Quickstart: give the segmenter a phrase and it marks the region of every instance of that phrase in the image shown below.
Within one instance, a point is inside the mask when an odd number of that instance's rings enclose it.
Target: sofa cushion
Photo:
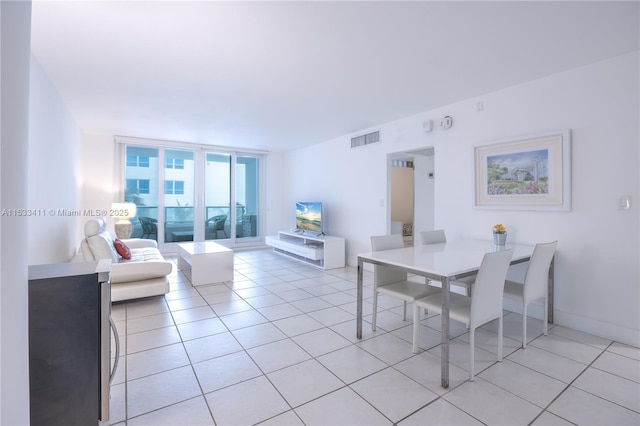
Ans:
[[[106,223],[105,219],[100,217],[101,218],[94,218],[87,221],[84,226],[85,236],[88,237],[96,235],[106,230]]]
[[[103,259],[111,259],[113,263],[117,263],[119,260],[119,256],[115,249],[111,235],[108,232],[104,231],[95,235],[85,238],[93,255],[96,260]]]
[[[106,230],[106,219],[99,217],[101,218],[92,218],[86,222],[84,227],[85,235],[85,240],[91,253],[92,260],[110,259],[114,262],[118,262],[119,258],[119,254],[115,250],[113,238],[110,233]],[[84,244],[82,248],[84,252],[85,250]]]
[[[119,239],[116,238],[114,241],[114,246],[117,252],[123,259],[127,260],[131,259],[131,253],[129,248],[124,242]]]
[[[162,277],[140,281],[128,282],[124,282],[111,286],[111,300],[114,302],[152,296],[165,294],[170,291],[170,285],[166,277]]]
[[[172,262],[162,260],[133,261],[133,252],[131,261],[123,261],[120,263],[112,265],[112,271],[111,280],[112,284],[135,281],[145,280],[164,277],[172,272]]]
[[[86,238],[81,241],[81,243],[80,252],[84,261],[89,261],[96,260],[92,253],[87,240]]]
[[[157,242],[151,239],[133,238],[127,239],[121,239],[130,249],[143,248],[158,248]]]
[[[149,262],[147,261],[166,261],[158,249],[150,247],[146,248],[130,248],[131,254],[131,259],[127,260],[123,260],[119,263]]]

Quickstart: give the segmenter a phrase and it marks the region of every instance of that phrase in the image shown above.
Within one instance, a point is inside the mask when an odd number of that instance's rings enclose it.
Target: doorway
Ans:
[[[432,230],[434,226],[434,207],[435,155],[433,147],[418,150],[393,153],[388,156],[388,190],[389,208],[388,215],[389,221],[388,228],[390,234],[402,234],[407,246],[415,244],[415,235],[424,230]]]

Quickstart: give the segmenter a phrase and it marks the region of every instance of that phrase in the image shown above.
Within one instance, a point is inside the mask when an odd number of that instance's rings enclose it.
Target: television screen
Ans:
[[[319,234],[323,233],[322,212],[322,202],[296,202],[296,228],[299,230],[316,232]]]

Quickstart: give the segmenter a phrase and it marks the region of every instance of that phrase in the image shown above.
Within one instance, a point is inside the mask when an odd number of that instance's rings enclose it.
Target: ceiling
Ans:
[[[32,52],[58,90],[84,132],[153,138],[273,151],[282,151],[303,147],[462,100],[639,49],[639,2],[566,2],[400,1],[357,2],[83,1],[34,1],[32,7]]]

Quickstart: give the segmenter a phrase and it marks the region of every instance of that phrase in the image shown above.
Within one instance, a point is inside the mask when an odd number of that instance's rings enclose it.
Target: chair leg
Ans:
[[[404,303],[403,310],[404,308],[403,315],[403,321],[406,321],[407,307],[407,301],[404,301]]]
[[[503,357],[503,317],[504,316],[500,315],[499,320],[498,341],[498,361],[502,361]]]
[[[543,328],[543,334],[546,336],[548,333],[548,297],[545,296],[544,300],[543,298],[544,308]]]
[[[376,331],[377,310],[377,305],[378,295],[377,291],[374,291],[373,304],[372,326],[372,331]]]
[[[474,328],[470,330],[470,340],[469,344],[470,348],[470,360],[469,379],[472,383],[474,380],[474,357],[475,335],[475,328]]]
[[[413,331],[412,348],[412,352],[416,355],[418,352],[419,329],[420,324],[419,317],[420,313],[420,309],[418,305],[414,303],[413,310]]]
[[[526,347],[527,339],[526,335],[527,327],[526,329],[527,317],[527,305],[525,302],[523,305],[523,321],[522,344],[522,348],[525,349]]]

